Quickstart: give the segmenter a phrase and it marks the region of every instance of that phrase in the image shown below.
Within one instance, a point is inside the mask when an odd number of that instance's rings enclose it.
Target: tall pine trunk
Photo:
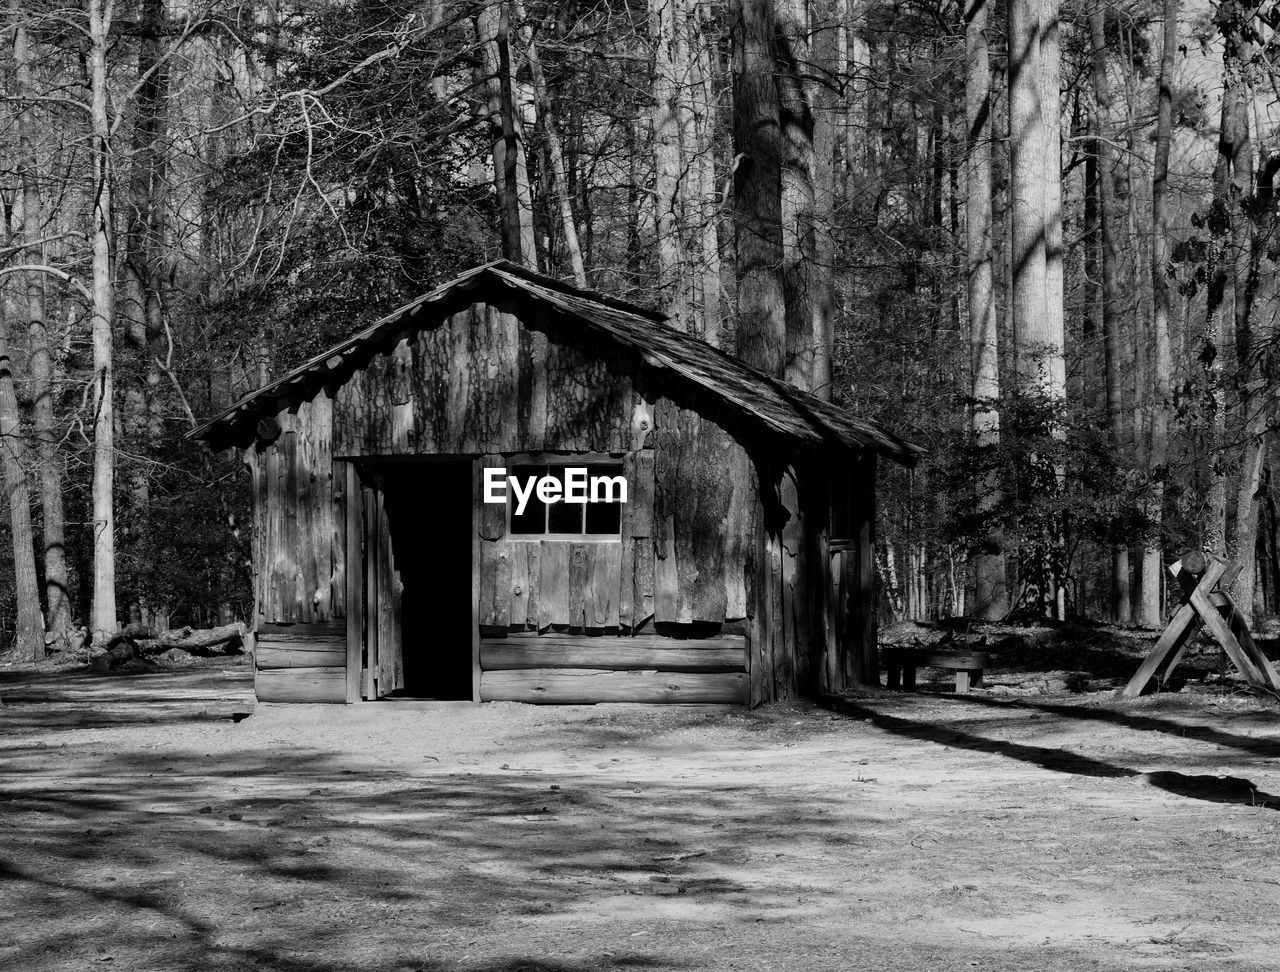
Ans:
[[[1172,366],[1169,328],[1170,302],[1168,271],[1170,253],[1167,203],[1169,158],[1172,140],[1172,91],[1175,56],[1177,52],[1179,0],[1165,0],[1163,14],[1163,43],[1157,89],[1157,123],[1152,184],[1152,222],[1151,275],[1153,302],[1152,326],[1153,346],[1150,430],[1148,457],[1150,481],[1143,501],[1151,532],[1143,546],[1142,583],[1138,619],[1143,625],[1158,626],[1162,620],[1161,582],[1164,568],[1162,535],[1164,484],[1168,460],[1171,370]]]
[[[784,376],[785,320],[781,210],[781,142],[779,102],[774,79],[776,30],[771,0],[733,0],[731,29],[733,54],[734,144],[734,196],[738,316],[738,353],[746,362],[775,377]]]
[[[113,348],[114,302],[111,260],[112,229],[110,118],[108,104],[107,58],[113,9],[112,0],[88,0],[89,18],[90,109],[92,145],[92,308],[92,317],[94,437],[92,492],[93,596],[90,625],[94,643],[98,645],[117,630],[113,491],[115,475],[114,411],[114,361]]]
[[[129,547],[146,543],[151,516],[150,472],[146,458],[157,448],[160,430],[156,397],[161,378],[157,361],[158,347],[163,335],[162,274],[159,263],[163,245],[166,161],[162,145],[165,132],[168,73],[161,59],[161,38],[165,29],[163,0],[146,0],[142,3],[137,60],[137,110],[132,141],[131,166],[120,267],[122,282],[121,300],[117,310],[120,328],[135,359],[135,367],[119,369],[123,377],[122,428],[128,439],[126,452],[138,457],[125,465],[128,501],[122,533]],[[127,604],[129,621],[154,626],[156,614],[165,608],[148,600],[146,591],[133,590]]]
[[[785,293],[786,379],[806,391],[829,393],[832,304],[830,268],[823,265],[823,255],[830,250],[819,243],[828,232],[832,140],[829,135],[830,118],[823,87],[815,77],[830,64],[832,52],[824,45],[815,51],[815,35],[812,25],[821,23],[820,11],[807,0],[780,0],[778,18],[778,85],[783,157],[781,169],[783,274]]]
[[[654,191],[657,269],[660,304],[671,325],[685,332],[690,331],[691,302],[689,292],[689,271],[684,242],[686,224],[681,187],[686,178],[680,115],[681,86],[687,78],[688,66],[680,56],[687,51],[687,45],[677,44],[677,37],[684,29],[683,0],[652,0],[650,7],[650,29],[654,52],[654,66],[652,83],[653,101]]]
[[[1013,274],[1011,296],[1016,369],[1020,389],[1053,410],[1065,400],[1064,341],[1061,304],[1060,203],[1061,166],[1056,147],[1059,142],[1056,79],[1058,75],[1057,7],[1053,0],[1008,0],[1011,246]],[[1062,616],[1063,604],[1059,573],[1063,540],[1057,524],[1049,517],[1019,565],[1042,612]],[[1041,480],[1051,472],[1045,456],[1031,456],[1029,474]],[[1055,466],[1051,471],[1060,490],[1065,471]],[[1054,436],[1062,434],[1056,416],[1049,427]]]
[[[1217,11],[1219,29],[1224,39],[1224,81],[1221,149],[1228,161],[1229,185],[1227,189],[1233,329],[1236,373],[1234,382],[1236,419],[1242,441],[1235,501],[1235,529],[1231,550],[1241,568],[1235,587],[1237,607],[1247,623],[1252,621],[1257,574],[1256,548],[1262,479],[1266,464],[1268,428],[1271,415],[1271,392],[1259,364],[1271,330],[1253,315],[1254,222],[1248,211],[1254,201],[1254,170],[1249,114],[1253,101],[1249,76],[1254,58],[1253,29],[1254,5],[1224,4]]]
[[[499,212],[504,256],[511,261],[534,269],[538,267],[532,198],[521,114],[516,92],[515,74],[510,43],[509,5],[491,3],[480,6],[475,18],[476,32],[482,51],[483,82],[487,93],[495,187]]]
[[[1100,316],[1104,347],[1104,376],[1108,439],[1113,452],[1120,454],[1126,445],[1126,429],[1123,410],[1119,308],[1120,295],[1115,192],[1115,153],[1111,117],[1110,89],[1106,71],[1105,8],[1101,0],[1096,0],[1089,12],[1092,64],[1092,77],[1095,111],[1094,131],[1098,162],[1098,211],[1102,275]],[[1132,620],[1129,551],[1127,543],[1113,541],[1111,547],[1111,618],[1116,622],[1127,623]]]
[[[980,449],[994,449],[999,444],[999,342],[993,275],[993,242],[991,76],[987,36],[987,0],[971,0],[964,11],[966,52],[965,89],[967,134],[966,173],[966,206],[967,289],[971,352],[972,430]],[[1004,556],[997,531],[990,532],[972,558],[975,598],[972,613],[979,618],[998,619],[1009,610]],[[978,481],[978,511],[990,515],[1000,502],[1000,481],[995,470]]]

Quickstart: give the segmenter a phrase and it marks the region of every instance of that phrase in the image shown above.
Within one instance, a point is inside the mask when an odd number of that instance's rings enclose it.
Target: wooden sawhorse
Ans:
[[[1178,663],[1190,641],[1205,627],[1222,647],[1234,665],[1252,685],[1275,692],[1280,692],[1280,677],[1257,645],[1226,589],[1241,571],[1238,566],[1216,557],[1193,550],[1169,568],[1183,590],[1185,600],[1135,674],[1117,694],[1123,698],[1132,698],[1141,694],[1152,679],[1162,682]]]

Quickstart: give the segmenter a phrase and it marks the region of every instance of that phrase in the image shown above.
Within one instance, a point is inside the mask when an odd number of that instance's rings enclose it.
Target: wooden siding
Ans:
[[[254,653],[255,669],[255,690],[259,701],[334,703],[346,701],[345,625],[338,623],[300,623],[286,625],[264,624],[258,628]]]
[[[345,542],[346,513],[344,473],[332,454],[332,402],[322,389],[315,398],[284,410],[276,417],[282,431],[273,443],[248,449],[245,459],[251,473],[254,497],[253,553],[255,584],[255,617],[258,624],[327,622],[346,616]]]

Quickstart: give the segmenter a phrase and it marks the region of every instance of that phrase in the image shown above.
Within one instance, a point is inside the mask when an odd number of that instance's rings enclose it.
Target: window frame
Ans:
[[[621,543],[626,502],[620,504],[618,533],[553,533],[545,531],[541,533],[512,533],[511,524],[515,499],[514,491],[508,488],[505,509],[505,538],[509,541],[520,543],[559,542],[574,543]],[[589,467],[598,466],[618,467],[619,475],[626,476],[625,455],[616,455],[605,453],[569,454],[534,453],[506,457],[505,466],[509,471],[518,466],[540,466],[545,468],[575,466]],[[585,527],[587,502],[583,504],[583,523]],[[631,483],[628,479],[628,504],[630,500]]]

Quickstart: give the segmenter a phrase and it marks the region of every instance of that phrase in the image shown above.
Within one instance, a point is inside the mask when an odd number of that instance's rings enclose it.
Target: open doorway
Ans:
[[[472,582],[473,499],[471,459],[393,463],[386,466],[383,479],[394,564],[402,584],[400,630],[404,688],[394,693],[397,697],[472,700],[473,631]]]

